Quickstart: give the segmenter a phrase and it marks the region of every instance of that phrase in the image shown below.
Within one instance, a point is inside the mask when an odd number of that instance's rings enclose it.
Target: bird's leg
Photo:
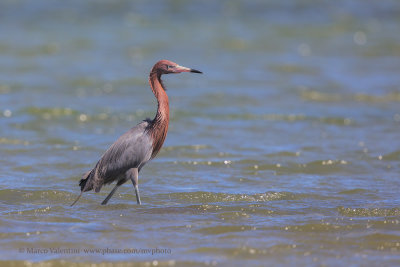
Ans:
[[[78,196],[74,202],[70,205],[71,207],[79,200],[83,193],[83,192],[82,190],[79,196]]]
[[[138,185],[134,185],[135,192],[136,194],[137,204],[140,205],[141,205],[141,203],[139,191]]]
[[[137,202],[137,204],[141,205],[140,194],[139,195],[138,180],[138,170],[137,168],[133,168],[128,171],[129,172],[129,176],[133,184],[135,190]]]
[[[101,205],[105,205],[107,204],[109,200],[113,195],[121,184],[119,183],[118,182],[109,194],[104,200],[101,204]]]

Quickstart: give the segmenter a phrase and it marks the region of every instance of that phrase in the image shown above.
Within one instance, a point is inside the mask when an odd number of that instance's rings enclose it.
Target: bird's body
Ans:
[[[120,137],[117,140],[103,155],[94,168],[86,174],[80,185],[82,190],[85,192],[93,189],[95,192],[99,192],[102,186],[116,181],[120,181],[126,179],[126,172],[130,169],[135,168],[140,169],[150,160],[152,151],[152,142],[148,132],[146,130],[151,123],[144,121],[131,129]]]
[[[83,192],[93,190],[98,193],[103,185],[109,184],[116,181],[117,183],[102,204],[105,205],[115,192],[119,186],[131,179],[136,193],[137,203],[141,204],[138,188],[138,175],[142,167],[150,160],[155,157],[161,148],[167,135],[169,119],[169,104],[167,95],[161,79],[162,74],[186,72],[202,73],[196,70],[183,67],[166,60],[161,60],[155,64],[150,73],[149,82],[152,90],[158,102],[157,114],[153,120],[147,119],[132,128],[117,139],[103,155],[92,170],[84,174],[79,184],[81,188],[81,193],[71,206],[75,204],[79,199]]]

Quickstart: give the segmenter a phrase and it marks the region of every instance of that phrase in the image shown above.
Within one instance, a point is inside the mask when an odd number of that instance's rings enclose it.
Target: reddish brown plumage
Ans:
[[[151,158],[154,158],[160,150],[165,140],[167,134],[169,121],[169,101],[163,85],[161,79],[161,73],[156,69],[157,65],[155,65],[152,70],[150,74],[149,81],[151,88],[158,102],[158,106],[156,115],[152,122],[149,130],[152,137],[153,143],[152,145],[153,149],[152,153]]]
[[[169,104],[168,97],[165,91],[165,88],[162,82],[161,77],[162,74],[188,72],[201,73],[200,71],[193,69],[183,67],[171,61],[165,60],[161,60],[155,64],[150,72],[149,81],[152,90],[158,102],[157,114],[150,124],[149,131],[152,137],[152,145],[153,149],[152,153],[151,158],[154,158],[160,150],[165,140],[167,133],[168,129],[169,117]]]

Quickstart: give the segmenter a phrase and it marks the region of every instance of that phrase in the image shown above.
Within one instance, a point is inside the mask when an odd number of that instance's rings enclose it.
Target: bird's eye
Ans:
[[[175,66],[170,65],[169,66],[168,64],[167,69],[171,69]]]

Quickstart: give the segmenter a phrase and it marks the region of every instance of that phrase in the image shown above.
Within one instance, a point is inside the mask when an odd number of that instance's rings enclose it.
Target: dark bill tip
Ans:
[[[198,73],[202,74],[202,72],[194,69],[190,69],[190,72],[194,73]]]

